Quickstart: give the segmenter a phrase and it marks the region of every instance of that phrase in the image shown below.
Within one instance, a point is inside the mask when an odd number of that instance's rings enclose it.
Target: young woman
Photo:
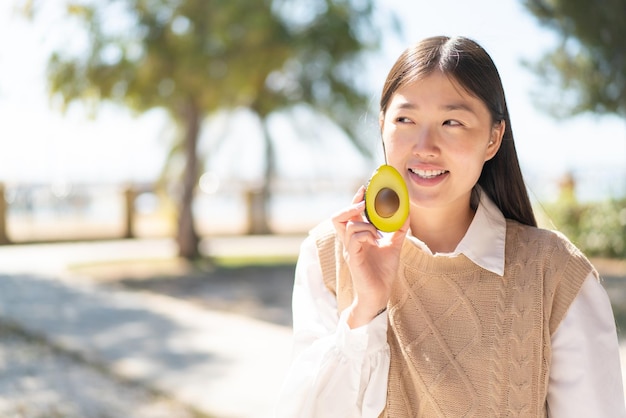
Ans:
[[[276,409],[279,417],[549,417],[553,418],[626,417],[617,337],[610,303],[592,265],[563,235],[537,228],[518,162],[502,84],[495,65],[481,46],[466,38],[430,37],[404,51],[390,71],[381,95],[380,124],[387,163],[399,170],[409,190],[410,214],[404,226],[394,233],[382,234],[364,218],[364,187],[357,192],[350,206],[334,215],[332,222],[317,226],[303,243],[297,266],[293,299],[295,358]]]

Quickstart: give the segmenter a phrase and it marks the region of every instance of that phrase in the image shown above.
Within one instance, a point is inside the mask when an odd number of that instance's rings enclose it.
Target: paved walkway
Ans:
[[[271,417],[274,403],[290,359],[291,329],[237,315],[210,311],[171,297],[102,287],[88,280],[79,280],[67,274],[65,267],[76,264],[131,259],[145,259],[175,256],[176,248],[171,240],[159,240],[135,240],[86,243],[29,245],[0,247],[0,319],[11,321],[29,332],[42,336],[58,346],[110,371],[118,376],[137,381],[171,395],[210,416],[222,418],[235,417]],[[235,237],[210,240],[211,254],[297,254],[301,237]],[[626,376],[626,345],[622,345],[622,369]]]
[[[77,280],[65,274],[66,265],[123,259],[142,259],[174,256],[176,246],[169,240],[134,240],[88,243],[31,245],[0,247],[0,318],[11,321],[27,331],[44,337],[55,344],[113,372],[122,377],[138,381],[169,394],[213,417],[270,417],[277,394],[290,360],[291,329],[232,314],[212,312],[173,298],[145,293],[103,288],[88,280]],[[211,240],[211,253],[216,254],[232,252],[258,254],[261,250],[279,254],[296,254],[301,241],[300,237],[257,237],[249,239],[224,238]]]

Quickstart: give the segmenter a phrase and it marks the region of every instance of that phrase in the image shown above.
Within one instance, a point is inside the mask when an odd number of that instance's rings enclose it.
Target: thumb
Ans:
[[[408,216],[401,228],[394,232],[391,237],[391,241],[392,245],[396,245],[401,244],[404,240],[407,234],[410,227],[410,221]]]

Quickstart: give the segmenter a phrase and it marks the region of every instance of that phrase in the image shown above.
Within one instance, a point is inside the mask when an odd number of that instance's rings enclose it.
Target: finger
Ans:
[[[364,200],[365,188],[366,190],[365,186],[361,185],[354,196],[352,202],[354,204],[358,203]]]
[[[378,244],[376,228],[370,228],[362,223],[348,222],[345,244],[345,248],[349,256],[360,254],[366,246],[378,246]]]
[[[353,197],[351,206],[341,210],[333,215],[332,218],[333,222],[346,222],[352,218],[356,219],[358,217],[363,213],[364,209],[364,199],[363,199],[365,187],[361,186]]]
[[[371,235],[375,240],[379,238],[379,232],[371,223],[360,220],[351,220],[346,223],[346,235],[351,235],[363,233],[367,233]]]
[[[360,220],[349,220],[345,222],[339,222],[335,225],[337,236],[345,246],[349,241],[354,240],[354,235],[369,235],[375,240],[378,235],[378,230],[370,224],[359,219]],[[366,241],[362,237],[358,237],[357,240],[364,242]]]
[[[351,221],[360,221],[363,219],[363,215],[365,208],[365,203],[363,199],[365,187],[361,186],[353,197],[352,205],[344,209],[343,209],[331,216],[331,220],[335,230],[342,241],[344,241],[344,236],[346,232],[346,224]]]
[[[410,217],[407,217],[407,218],[401,228],[394,232],[391,237],[391,241],[392,245],[396,245],[398,243],[402,243],[404,240],[410,228]]]
[[[349,221],[361,220],[365,207],[364,201],[360,201],[362,202],[354,203],[348,207],[336,213],[331,217],[332,221],[336,226],[340,224],[344,224]]]

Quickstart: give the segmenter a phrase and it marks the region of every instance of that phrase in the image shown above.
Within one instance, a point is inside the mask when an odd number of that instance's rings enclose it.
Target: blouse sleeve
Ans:
[[[389,348],[386,341],[387,323],[386,314],[381,314],[363,327],[350,329],[346,322],[350,307],[338,316],[336,299],[324,285],[315,244],[310,237],[303,242],[296,269],[293,296],[293,326],[294,334],[293,361],[282,388],[276,408],[276,417],[302,418],[323,417],[377,417],[385,406],[389,363]]]
[[[607,293],[595,277],[590,275],[585,281],[563,320],[552,337],[552,363],[550,372],[547,402],[550,418],[602,417],[607,418],[626,418],[626,414],[619,349],[614,318],[610,302]]]

